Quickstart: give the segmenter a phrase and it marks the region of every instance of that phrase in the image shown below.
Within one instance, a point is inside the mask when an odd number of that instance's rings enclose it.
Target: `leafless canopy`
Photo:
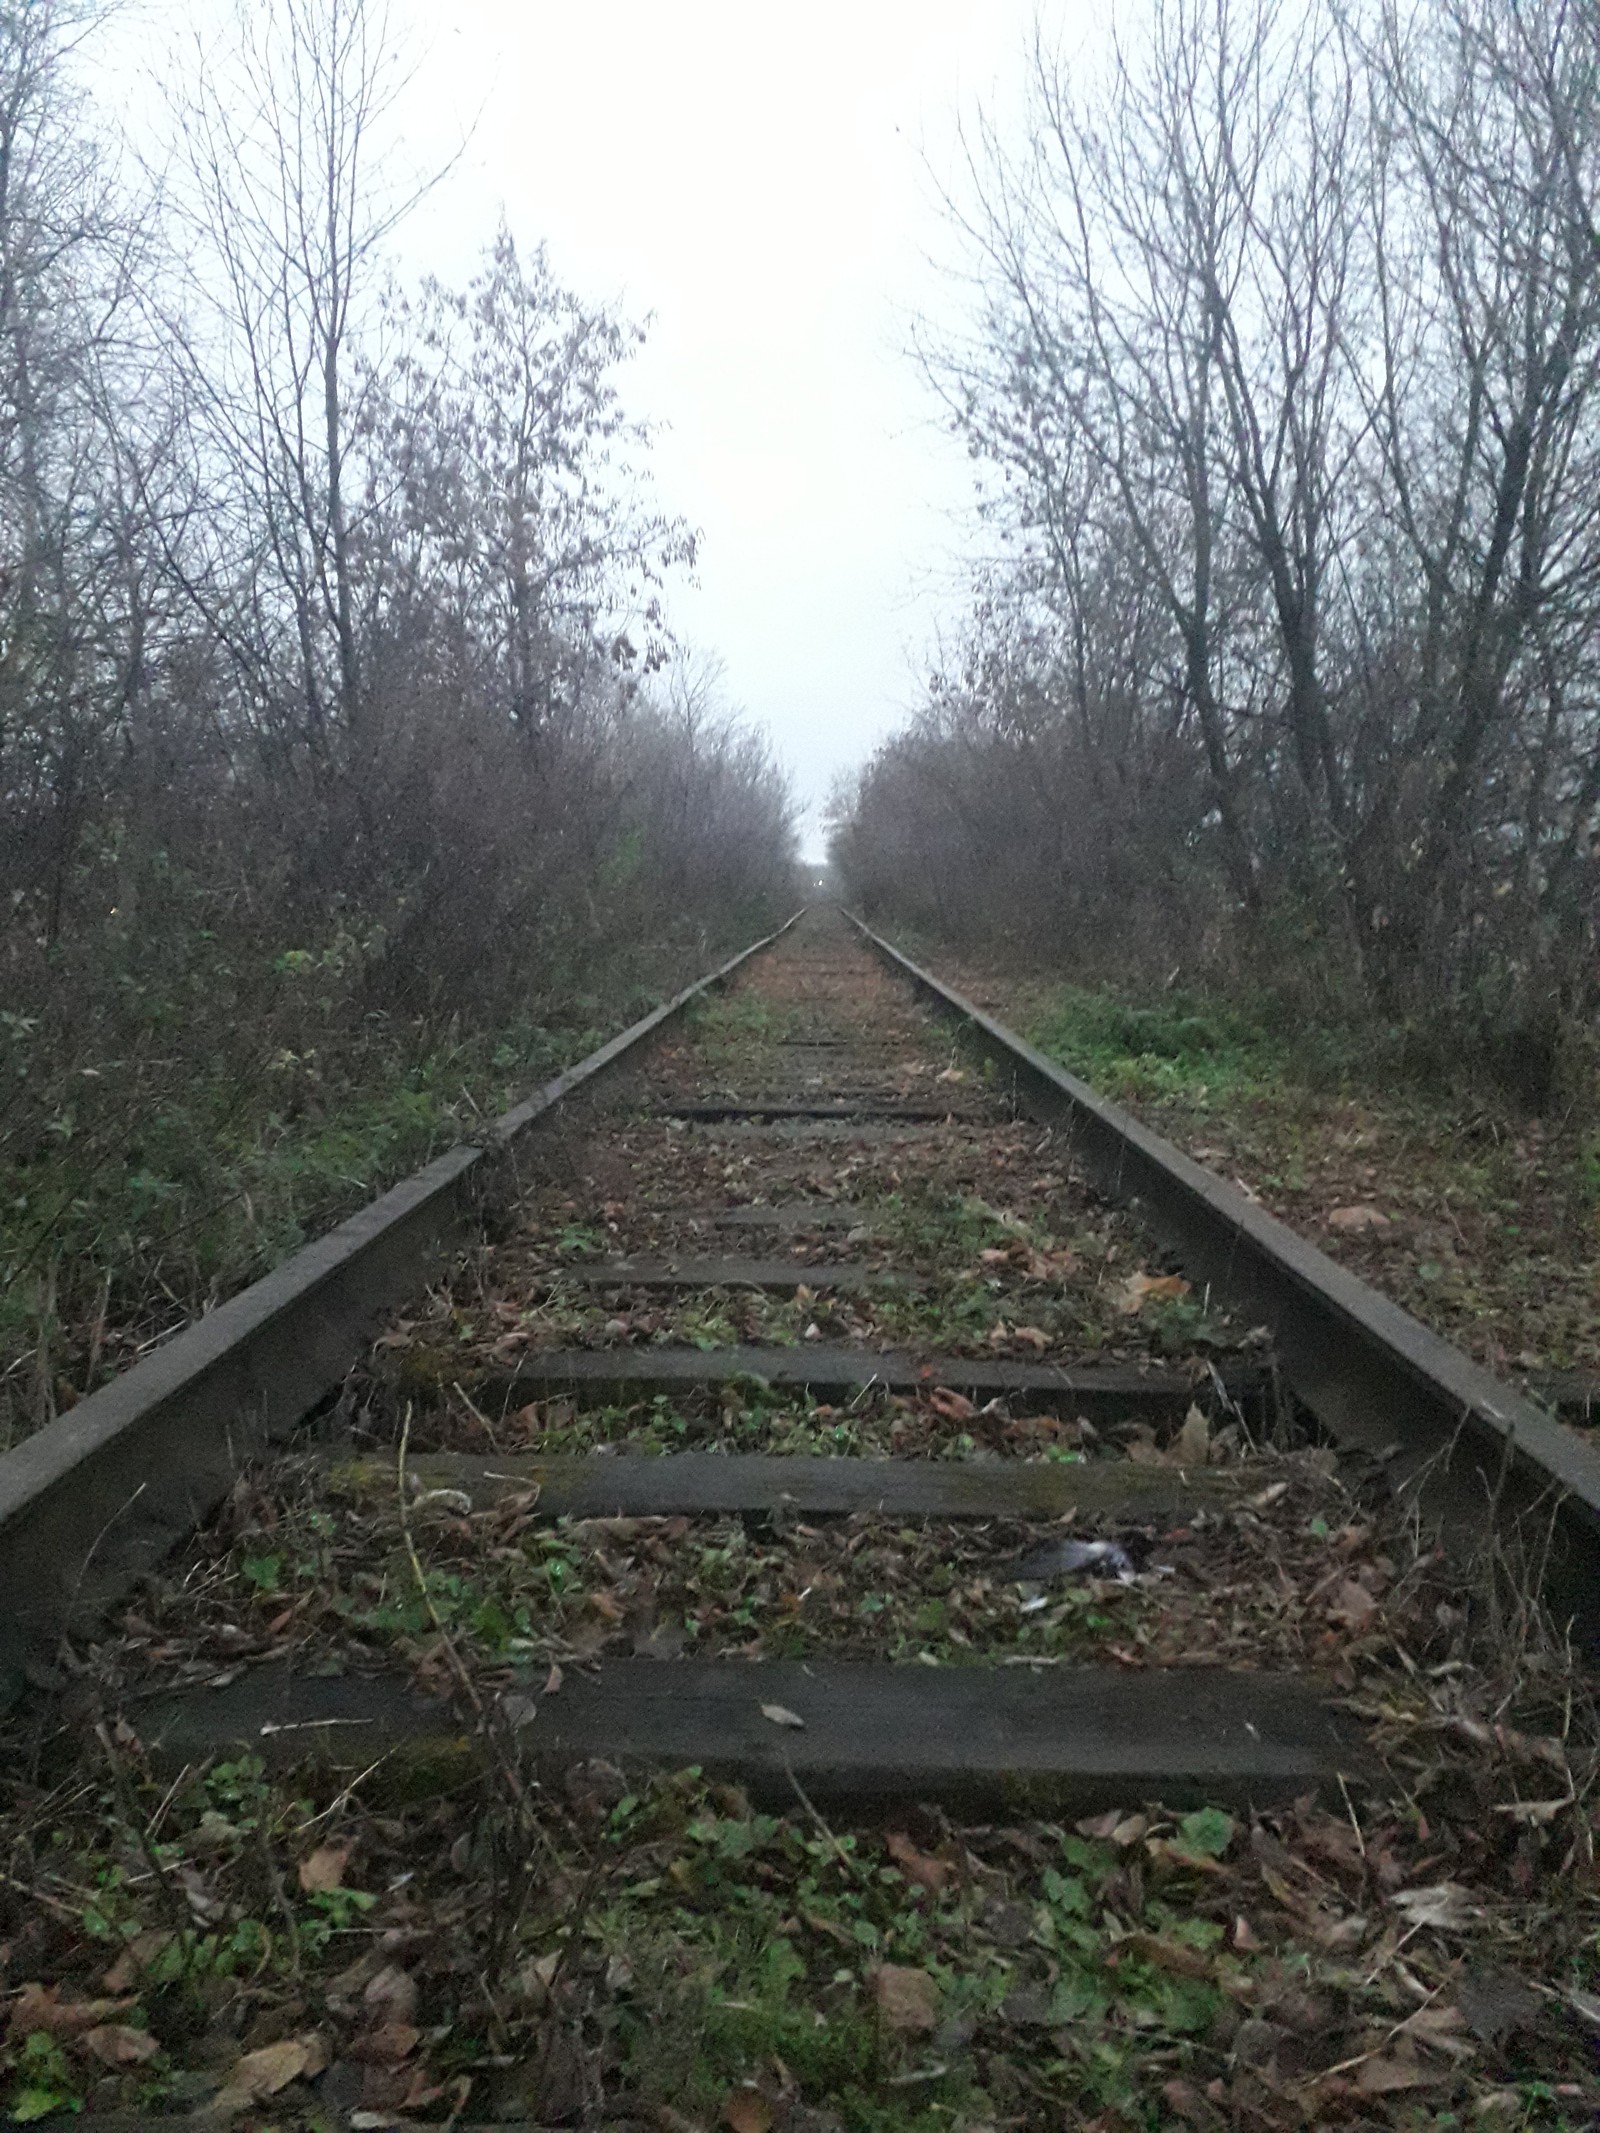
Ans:
[[[967,642],[940,666],[924,714],[878,759],[844,818],[840,854],[865,889],[934,908],[952,871],[976,886],[967,908],[1014,927],[1024,916],[1199,958],[1224,944],[1313,943],[1324,980],[1395,1011],[1425,1003],[1549,1040],[1557,1022],[1591,1003],[1600,755],[1595,679],[1600,576],[1600,15],[1564,0],[1378,0],[1356,8],[1264,0],[1153,0],[1098,73],[1034,46],[1026,136],[979,123],[953,203],[970,295],[965,332],[923,336],[926,372],[980,465],[991,555],[979,574]]]

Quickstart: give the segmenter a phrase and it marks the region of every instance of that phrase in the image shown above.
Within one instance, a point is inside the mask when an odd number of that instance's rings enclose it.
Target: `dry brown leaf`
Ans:
[[[1177,1301],[1190,1293],[1191,1284],[1180,1275],[1152,1276],[1137,1271],[1129,1277],[1116,1299],[1118,1309],[1125,1315],[1137,1314],[1149,1301]]]
[[[101,1981],[103,1989],[109,1993],[121,1994],[135,1990],[157,1956],[171,1943],[175,1936],[171,1929],[159,1928],[142,1932],[131,1939],[105,1973]]]
[[[313,2032],[286,2039],[246,2054],[236,2064],[223,2088],[214,2097],[211,2108],[216,2115],[232,2115],[279,2092],[295,2079],[313,2076],[323,2070],[328,2062],[327,2048],[320,2036]]]
[[[1210,1458],[1211,1448],[1210,1425],[1207,1417],[1198,1406],[1191,1404],[1175,1443],[1174,1454],[1179,1464],[1185,1466],[1205,1465]]]
[[[907,1966],[881,1964],[873,1973],[874,2000],[880,2020],[892,2031],[927,2033],[937,2028],[939,2016],[939,1992],[936,1980],[927,1971]]]
[[[1012,1329],[1012,1337],[1028,1344],[1042,1354],[1051,1346],[1050,1336],[1041,1329],[1033,1326],[1019,1325]]]
[[[1137,1957],[1171,1974],[1198,1979],[1210,1979],[1216,1974],[1213,1959],[1201,1950],[1165,1940],[1158,1935],[1135,1930],[1116,1941],[1113,1951],[1119,1959],[1124,1955]]]
[[[134,2003],[128,1999],[102,1999],[62,2002],[58,1985],[45,1986],[35,1981],[24,1984],[12,2006],[9,2025],[12,2034],[19,2036],[41,2031],[54,2037],[77,2036],[131,2010]]]
[[[360,2063],[395,2067],[407,2058],[419,2040],[420,2032],[414,2025],[390,2020],[356,2038],[348,2047],[348,2057]]]
[[[953,1870],[947,1863],[919,1850],[909,1838],[900,1832],[890,1833],[886,1841],[886,1849],[907,1879],[932,1894],[940,1893]]]
[[[1362,1944],[1370,1930],[1368,1920],[1361,1913],[1335,1914],[1315,1907],[1303,1908],[1301,1914],[1306,1932],[1321,1948],[1331,1953],[1349,1952]]]
[[[931,1390],[928,1395],[928,1403],[935,1413],[945,1419],[953,1421],[969,1421],[975,1417],[977,1410],[971,1400],[949,1388],[938,1387]]]
[[[1355,2085],[1358,2092],[1365,2095],[1385,2094],[1429,2086],[1447,2077],[1442,2072],[1424,2068],[1409,2054],[1396,2051],[1378,2053],[1365,2060],[1356,2072]]]
[[[157,2038],[149,2032],[123,2024],[103,2024],[84,2032],[80,2040],[82,2046],[105,2064],[114,2067],[140,2064],[154,2056],[160,2048]]]
[[[1164,1838],[1150,1837],[1145,1840],[1145,1853],[1155,1862],[1226,1879],[1232,1870],[1218,1860],[1197,1852],[1192,1853]]]
[[[298,1862],[297,1874],[300,1888],[307,1893],[323,1893],[341,1888],[345,1869],[353,1848],[347,1845],[325,1845]]]
[[[769,2133],[776,2115],[773,2103],[760,2089],[750,2084],[743,2084],[731,2091],[723,2106],[722,2121],[733,2133]]]
[[[1328,1609],[1329,1615],[1354,1631],[1367,1627],[1377,1610],[1378,1602],[1366,1586],[1353,1578],[1343,1582]]]
[[[410,2024],[416,2015],[419,1996],[416,1980],[400,1966],[391,1964],[381,1969],[366,1986],[362,2000],[367,2007],[379,2012],[383,2021],[390,2023]]]
[[[1472,2056],[1474,2046],[1465,2033],[1469,2027],[1467,2015],[1456,2005],[1434,2002],[1418,2009],[1403,2025],[1406,2038],[1419,2039],[1432,2048],[1457,2058]]]
[[[1373,1205],[1363,1203],[1336,1208],[1329,1213],[1326,1219],[1329,1227],[1347,1234],[1360,1234],[1390,1227],[1390,1218]]]

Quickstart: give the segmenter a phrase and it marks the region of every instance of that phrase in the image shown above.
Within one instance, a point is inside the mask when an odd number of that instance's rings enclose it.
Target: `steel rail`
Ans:
[[[453,1148],[296,1253],[0,1458],[0,1709],[49,1663],[63,1631],[122,1594],[223,1498],[245,1459],[290,1430],[356,1363],[380,1313],[404,1300],[465,1230],[493,1175],[560,1105],[639,1053],[662,1029],[789,931],[799,911],[780,928],[732,957],[502,1115],[477,1142]]]
[[[939,1011],[961,1024],[979,1050],[1010,1078],[1020,1109],[1066,1131],[1082,1173],[1107,1197],[1135,1209],[1152,1233],[1175,1251],[1188,1276],[1229,1307],[1268,1327],[1286,1384],[1337,1442],[1370,1452],[1391,1452],[1391,1477],[1439,1526],[1454,1551],[1490,1538],[1517,1540],[1523,1574],[1538,1579],[1550,1604],[1592,1647],[1600,1638],[1600,1453],[1247,1197],[1064,1069],[846,912],[862,941]]]

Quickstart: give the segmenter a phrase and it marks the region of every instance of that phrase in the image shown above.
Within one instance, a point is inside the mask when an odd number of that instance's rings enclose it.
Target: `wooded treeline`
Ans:
[[[944,650],[920,713],[882,749],[839,809],[835,861],[867,907],[967,939],[1013,938],[1101,969],[1279,983],[1319,1013],[1378,1013],[1500,1061],[1535,1099],[1550,1092],[1565,1043],[1595,1015],[1600,772],[1600,10],[1568,0],[1152,1],[1117,18],[1114,56],[1097,70],[1034,47],[1024,129],[980,122],[950,203],[969,277],[965,330],[923,337],[926,371],[979,469],[988,541],[963,639]]]
[[[793,852],[788,791],[764,747],[720,707],[714,673],[675,646],[662,601],[670,576],[693,562],[695,534],[652,500],[646,430],[628,413],[619,380],[642,330],[560,285],[541,250],[494,231],[465,287],[401,283],[390,241],[431,180],[405,168],[401,131],[407,70],[378,0],[252,0],[172,63],[156,167],[112,134],[83,88],[108,19],[96,0],[0,0],[0,1147],[9,1323],[47,1332],[102,1263],[158,1265],[157,1232],[210,1220],[206,1190],[246,1196],[247,1179],[206,1171],[219,1135],[277,1134],[392,1066],[503,1025],[566,1024],[631,1005],[626,982],[673,983],[788,903]],[[203,1252],[177,1284],[185,1308],[203,1298]],[[348,1189],[362,1190],[365,1158],[351,1152]]]

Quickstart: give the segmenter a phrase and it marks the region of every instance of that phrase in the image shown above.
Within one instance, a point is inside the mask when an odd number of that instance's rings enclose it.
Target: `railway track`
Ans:
[[[14,2003],[13,2094],[110,2111],[146,2094],[241,2123],[569,2122],[781,2128],[1377,2122],[1409,2110],[1583,2113],[1598,2103],[1583,2035],[1594,1930],[1589,1750],[1572,1651],[1545,1633],[1527,1581],[1567,1594],[1592,1571],[1584,1459],[1504,1395],[1349,1283],[1312,1308],[1304,1250],[1112,1128],[1107,1114],[933,986],[831,910],[814,910],[709,994],[542,1109],[464,1249],[399,1303],[359,1365],[298,1433],[220,1468],[216,1420],[189,1497],[202,1520],[181,1543],[182,1431],[146,1435],[150,1528],[115,1509],[39,1599],[5,1598],[34,1688],[11,1718],[13,1787],[0,1950]],[[69,1558],[71,1461],[55,1446],[25,1475]],[[137,1461],[90,1418],[99,1516]],[[41,1648],[64,1585],[100,1610],[58,1656]],[[1499,1554],[1468,1565],[1473,1520]]]

